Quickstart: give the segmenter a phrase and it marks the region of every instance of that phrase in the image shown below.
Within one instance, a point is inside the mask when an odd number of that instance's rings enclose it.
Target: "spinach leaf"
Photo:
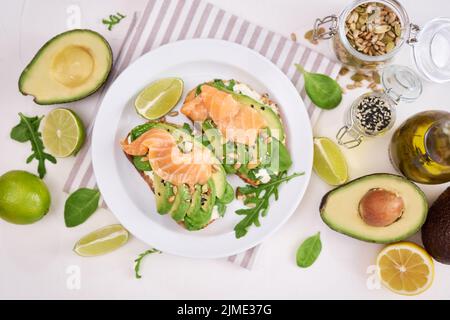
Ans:
[[[217,204],[216,202],[217,209],[220,217],[223,217],[226,211],[226,205],[224,203],[218,202]]]
[[[45,176],[46,172],[45,161],[47,160],[55,164],[57,159],[44,151],[44,146],[42,140],[41,134],[39,131],[39,126],[41,121],[43,117],[28,117],[21,113],[19,113],[20,120],[19,124],[14,127],[11,131],[10,136],[12,139],[22,143],[30,141],[32,150],[32,154],[27,158],[26,163],[30,163],[34,159],[38,160],[38,169],[39,177],[42,178]]]
[[[185,132],[189,134],[193,134],[193,131],[191,127],[188,123],[184,123],[181,129],[185,131]]]
[[[313,103],[317,106],[323,109],[333,109],[341,103],[342,99],[342,90],[339,84],[333,79],[326,75],[317,73],[312,73],[305,71],[302,65],[296,64],[297,69],[303,74],[305,83],[305,88],[306,92]]]
[[[217,203],[218,202],[222,204],[227,204],[231,203],[234,199],[234,191],[232,186],[227,182],[224,194],[221,199],[217,199]]]
[[[297,265],[302,268],[307,268],[311,266],[316,260],[321,252],[322,246],[320,238],[320,231],[316,234],[306,239],[301,245],[298,249],[296,257]]]
[[[100,192],[97,190],[85,188],[81,188],[71,194],[67,199],[65,203],[64,214],[65,223],[66,227],[74,227],[79,225],[86,221],[98,208],[100,196]]]
[[[138,170],[143,171],[151,171],[152,169],[148,159],[143,161],[144,156],[134,156],[133,159],[133,163]]]
[[[286,146],[276,139],[272,137],[272,141],[271,141],[269,146],[270,152],[270,166],[267,168],[272,172],[283,172],[288,170],[292,165],[292,160],[288,150],[287,150]]]
[[[195,95],[196,96],[200,95],[202,91],[201,86],[202,85],[198,85],[196,88]]]
[[[139,125],[132,129],[130,134],[131,140],[132,142],[144,133],[151,129],[155,124],[154,122],[150,122]]]

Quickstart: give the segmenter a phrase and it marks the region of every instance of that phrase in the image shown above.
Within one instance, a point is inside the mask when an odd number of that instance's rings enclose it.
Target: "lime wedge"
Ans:
[[[176,106],[182,95],[184,85],[182,80],[178,78],[163,78],[165,79],[160,79],[152,83],[139,93],[135,101],[135,107],[138,114],[149,120],[154,120],[160,118],[168,113],[172,108]]]
[[[110,252],[115,250],[123,245],[128,241],[129,235],[128,231],[118,224],[115,224],[101,228],[85,236],[78,241],[74,247],[74,251],[79,255],[84,257],[88,257],[102,255]]]
[[[313,167],[318,176],[330,185],[337,186],[345,183],[348,179],[348,170],[346,160],[338,146],[329,138],[320,137],[314,139],[314,158]]]
[[[45,117],[42,129],[42,136],[45,149],[51,154],[56,157],[67,157],[76,154],[83,145],[85,138],[85,131],[83,123],[77,115],[72,111],[68,109],[58,108],[49,112]]]

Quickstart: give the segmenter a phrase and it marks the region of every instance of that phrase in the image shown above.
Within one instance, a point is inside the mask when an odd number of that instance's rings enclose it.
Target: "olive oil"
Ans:
[[[438,184],[445,183],[450,181],[450,113],[443,111],[428,111],[417,114],[406,121],[397,129],[392,138],[390,146],[390,157],[392,163],[396,169],[409,179],[419,183],[428,184]]]

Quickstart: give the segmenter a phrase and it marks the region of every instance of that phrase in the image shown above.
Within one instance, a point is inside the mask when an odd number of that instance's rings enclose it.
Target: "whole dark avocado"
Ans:
[[[448,187],[439,197],[430,208],[426,222],[422,229],[422,237],[423,243],[427,251],[438,261],[444,264],[450,264],[450,187]]]

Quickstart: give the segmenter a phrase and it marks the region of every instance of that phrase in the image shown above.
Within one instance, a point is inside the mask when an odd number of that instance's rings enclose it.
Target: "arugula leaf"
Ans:
[[[157,253],[161,254],[162,252],[158,250],[153,248],[153,249],[146,250],[146,251],[142,253],[134,260],[135,264],[134,271],[135,269],[135,277],[138,279],[142,278],[142,277],[139,272],[140,270],[141,263],[144,257],[150,254]]]
[[[102,23],[106,25],[108,30],[111,31],[114,25],[118,24],[122,19],[126,17],[126,16],[118,12],[117,13],[116,15],[109,15],[109,20],[107,19],[102,19]]]
[[[311,266],[315,262],[318,257],[320,253],[322,248],[322,244],[320,238],[320,231],[316,234],[306,239],[301,245],[298,249],[296,257],[297,265],[302,268],[307,268]]]
[[[32,154],[27,158],[26,163],[30,163],[34,159],[38,160],[38,168],[37,170],[40,178],[44,177],[46,173],[45,160],[47,160],[54,164],[58,161],[51,155],[44,152],[44,147],[39,129],[40,123],[43,117],[28,117],[21,113],[19,113],[20,120],[19,124],[14,127],[11,131],[10,136],[12,139],[22,143],[30,141],[32,150]]]
[[[85,222],[97,209],[99,204],[100,194],[99,190],[85,188],[81,188],[71,194],[67,199],[65,203],[64,214],[65,223],[66,227],[74,227],[79,225]]]
[[[269,183],[256,186],[249,185],[238,188],[238,194],[245,195],[244,205],[252,205],[252,207],[244,209],[240,209],[236,211],[236,214],[246,216],[234,227],[236,238],[240,238],[246,235],[250,226],[254,225],[258,227],[260,226],[259,216],[263,217],[267,215],[270,197],[273,195],[276,201],[278,198],[278,188],[283,182],[287,182],[296,177],[304,175],[304,173],[295,173],[290,176],[286,176],[286,172],[282,172],[277,177],[272,179]]]

